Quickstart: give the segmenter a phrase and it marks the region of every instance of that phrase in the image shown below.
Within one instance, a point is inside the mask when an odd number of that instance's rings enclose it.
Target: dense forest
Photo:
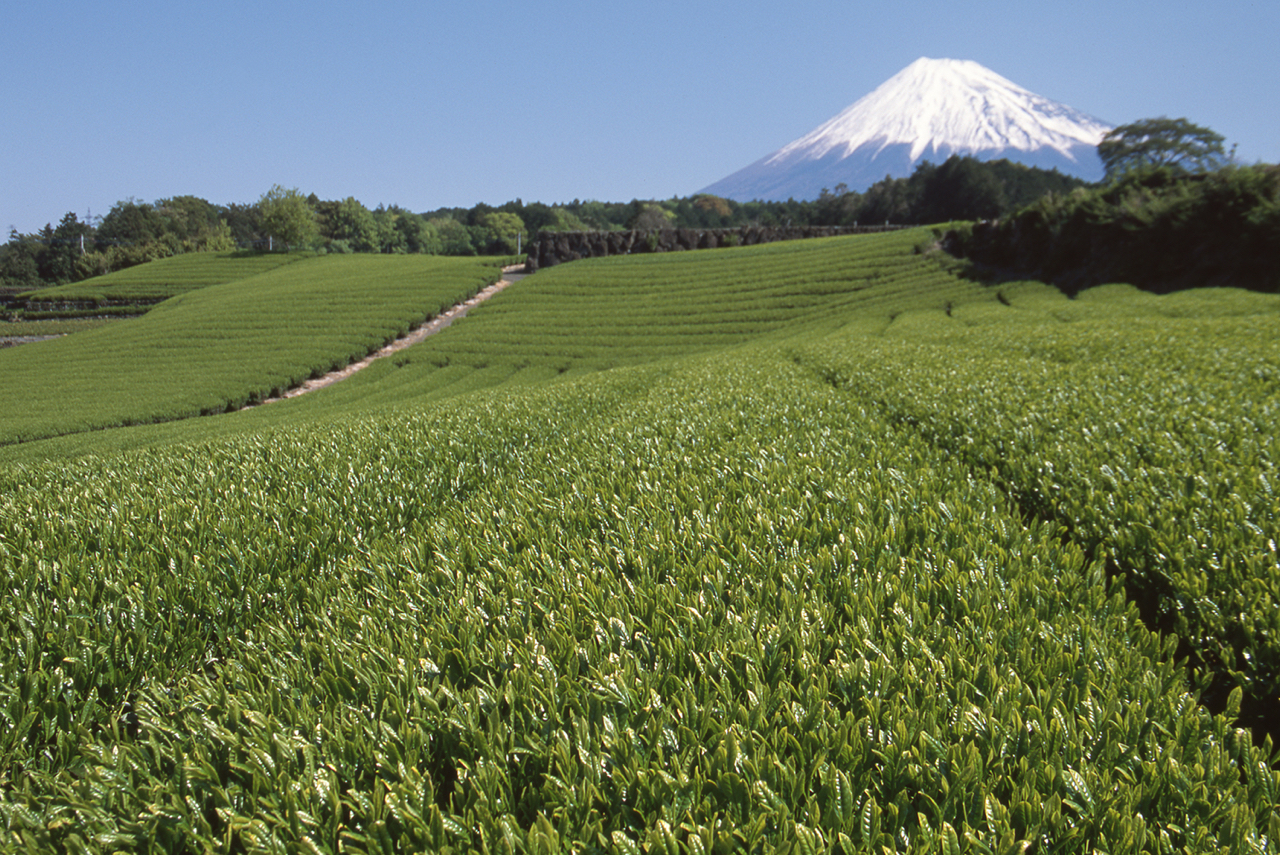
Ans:
[[[879,223],[909,224],[998,217],[1051,193],[1064,193],[1084,184],[1075,178],[1006,161],[983,162],[969,157],[952,157],[940,165],[924,162],[908,178],[886,178],[859,194],[840,184],[814,200],[741,203],[711,195],[618,203],[576,200],[554,205],[516,200],[497,206],[480,203],[471,208],[445,208],[417,213],[395,206],[370,209],[356,199],[326,200],[292,189],[274,187],[254,203],[215,204],[194,196],[177,196],[149,203],[130,198],[116,203],[105,216],[82,219],[73,211],[31,235],[11,229],[8,242],[0,247],[0,288],[13,292],[84,279],[156,259],[187,252],[250,249],[308,248],[323,252],[425,253],[447,255],[514,254],[527,239],[542,230],[563,231],[668,228],[723,228],[750,225],[844,225]]]

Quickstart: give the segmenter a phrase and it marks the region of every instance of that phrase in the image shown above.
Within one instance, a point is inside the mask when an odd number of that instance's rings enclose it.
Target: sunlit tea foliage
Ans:
[[[933,255],[913,251],[922,233],[761,251],[684,255],[677,259],[614,259],[540,271],[435,338],[326,391],[247,412],[31,443],[52,460],[12,455],[0,474],[0,841],[10,849],[59,851],[328,852],[1270,852],[1280,831],[1274,747],[1244,720],[1267,696],[1277,567],[1275,298],[1221,290],[1155,298],[1112,286],[1069,299],[1039,283],[985,287],[957,278]],[[849,264],[770,285],[755,272],[796,269],[846,251]]]

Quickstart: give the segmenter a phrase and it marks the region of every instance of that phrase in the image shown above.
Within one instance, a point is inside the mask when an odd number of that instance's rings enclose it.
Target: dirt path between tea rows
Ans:
[[[15,347],[24,344],[60,338],[66,334],[57,334],[53,335],[32,335],[0,336],[0,348]]]
[[[520,279],[524,278],[524,274],[515,272],[524,268],[522,264],[503,268],[503,278],[487,286],[466,301],[456,304],[411,332],[356,362],[316,378],[308,380],[277,397],[266,398],[257,404],[249,404],[244,409],[302,395],[329,386],[346,379],[378,359],[384,358],[420,342],[448,327],[456,320],[466,315],[470,309],[485,301]]]

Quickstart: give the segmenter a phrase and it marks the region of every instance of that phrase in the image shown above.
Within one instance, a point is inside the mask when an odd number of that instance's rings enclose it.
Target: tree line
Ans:
[[[496,206],[480,203],[470,208],[444,208],[416,213],[394,205],[371,209],[353,197],[329,201],[293,188],[273,187],[253,203],[215,204],[196,196],[177,196],[150,203],[131,198],[116,203],[105,216],[81,219],[74,212],[30,235],[11,229],[8,242],[0,247],[0,287],[23,290],[83,279],[178,253],[200,251],[309,249],[320,252],[424,253],[450,255],[512,255],[537,232],[672,228],[731,228],[745,226],[914,224],[1001,218],[1048,195],[1063,195],[1086,184],[1078,178],[1005,160],[987,161],[954,155],[941,164],[921,162],[909,177],[887,177],[860,193],[841,185],[823,190],[818,199],[740,202],[707,194],[630,202],[574,201],[552,205],[518,199]]]
[[[984,277],[1033,278],[1053,282],[1068,293],[1106,282],[1124,282],[1159,293],[1209,285],[1227,285],[1280,293],[1280,166],[1227,164],[1211,171],[1192,172],[1166,164],[1153,164],[1123,173],[1105,185],[1050,195],[994,223],[960,223],[948,232],[947,250],[976,262]]]
[[[1053,282],[1069,293],[1104,282],[1126,282],[1151,291],[1166,292],[1206,285],[1229,285],[1280,293],[1280,165],[1239,165],[1220,134],[1182,118],[1158,117],[1120,126],[1105,135],[1097,150],[1106,170],[1106,181],[1100,185],[1045,195],[996,222],[959,224],[947,233],[948,250],[974,261],[987,277],[1035,278]]]

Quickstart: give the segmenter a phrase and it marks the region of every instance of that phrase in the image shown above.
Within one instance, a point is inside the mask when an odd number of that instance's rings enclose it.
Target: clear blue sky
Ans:
[[[366,2],[75,2],[9,3],[0,19],[0,228],[31,232],[71,211],[104,215],[116,201],[193,194],[217,203],[254,202],[275,183],[334,199],[354,196],[367,205],[397,204],[414,211],[508,201],[628,200],[689,195],[810,131],[920,56],[973,59],[1022,86],[1116,124],[1159,115],[1188,118],[1222,133],[1244,162],[1280,162],[1280,3],[1275,0],[1057,2],[755,2],[548,0],[541,2]]]

